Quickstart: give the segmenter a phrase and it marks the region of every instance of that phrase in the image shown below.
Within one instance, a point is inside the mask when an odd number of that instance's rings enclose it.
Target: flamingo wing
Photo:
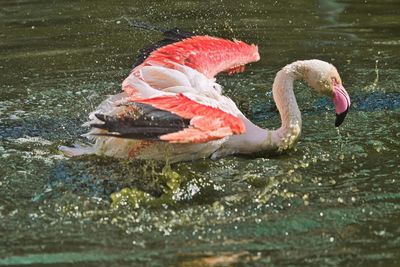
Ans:
[[[163,96],[146,99],[133,99],[134,102],[142,103],[151,105],[156,108],[168,111],[190,121],[190,125],[180,131],[159,136],[161,140],[177,143],[200,143],[223,138],[235,134],[240,134],[245,132],[245,127],[243,121],[237,116],[239,113],[236,107],[230,99],[222,96],[218,101],[214,99],[203,96],[198,96],[188,93],[180,93],[170,96]]]
[[[134,87],[130,85],[129,80],[134,76],[143,80],[144,68],[151,66],[156,66],[171,69],[179,68],[182,73],[184,67],[188,68],[205,76],[205,78],[213,82],[216,81],[212,78],[221,72],[225,72],[232,74],[244,71],[244,65],[253,62],[258,61],[260,57],[258,51],[257,45],[250,45],[238,40],[231,41],[225,39],[207,36],[193,36],[186,38],[180,35],[177,42],[162,46],[151,52],[147,52],[144,59],[140,59],[130,74],[125,80],[122,85],[123,90],[130,95],[135,95],[137,92]],[[164,90],[161,86],[158,90]]]
[[[235,72],[243,70],[242,65],[259,60],[258,47],[239,41],[233,41],[207,36],[194,36],[160,48],[150,53],[142,63],[134,68],[132,72],[123,83],[123,89],[128,97],[124,99],[125,103],[119,103],[111,112],[95,114],[95,118],[90,123],[93,127],[99,129],[92,131],[93,135],[111,135],[125,138],[159,140],[175,143],[201,143],[219,139],[232,135],[241,134],[246,131],[244,123],[239,117],[241,113],[231,99],[222,95],[221,86],[215,82],[214,76],[221,71]],[[134,106],[136,111],[132,113],[132,105]]]
[[[190,93],[178,93],[170,95],[165,95],[141,99],[131,99],[124,109],[118,114],[112,115],[96,114],[97,119],[103,123],[92,123],[91,126],[97,128],[108,131],[95,134],[137,139],[158,140],[174,143],[201,143],[224,138],[224,137],[245,132],[245,127],[243,121],[238,117],[239,111],[230,99],[222,96],[218,101],[214,99],[203,96],[194,95]]]
[[[259,60],[258,46],[250,45],[238,40],[233,41],[215,37],[207,36],[193,36],[177,42],[161,47],[150,53],[143,63],[134,69],[133,72],[142,66],[146,66],[150,62],[156,62],[168,67],[173,68],[171,62],[176,63],[190,67],[200,72],[209,78],[212,78],[221,72],[235,73],[244,71],[244,65]]]
[[[96,136],[106,136],[126,138],[130,139],[153,140],[159,140],[159,136],[179,131],[189,126],[190,121],[179,116],[166,111],[155,108],[150,105],[132,102],[121,105],[119,111],[114,114],[95,113],[96,120],[92,120],[90,125],[98,129],[92,131],[91,135]]]

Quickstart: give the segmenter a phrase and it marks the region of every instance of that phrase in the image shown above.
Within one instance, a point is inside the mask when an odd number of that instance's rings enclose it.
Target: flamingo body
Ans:
[[[350,105],[350,99],[343,87],[338,73],[331,64],[318,60],[300,61],[292,63],[278,72],[273,88],[274,99],[281,114],[282,126],[276,130],[262,129],[249,121],[242,113],[231,99],[223,95],[221,86],[215,82],[214,76],[223,71],[232,74],[244,70],[245,64],[259,60],[258,47],[239,41],[232,41],[206,36],[195,36],[160,48],[151,53],[140,65],[136,66],[122,84],[123,92],[108,98],[89,116],[90,120],[87,124],[93,128],[86,136],[94,141],[94,145],[60,148],[71,156],[93,153],[122,158],[132,158],[166,160],[171,162],[184,161],[210,157],[215,158],[233,154],[249,154],[262,151],[281,151],[291,148],[299,138],[301,130],[301,117],[293,92],[293,81],[302,78],[316,91],[333,98],[337,114],[343,117]]]

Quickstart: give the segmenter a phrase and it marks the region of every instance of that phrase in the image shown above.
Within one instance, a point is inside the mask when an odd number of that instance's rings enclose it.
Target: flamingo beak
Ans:
[[[347,114],[351,104],[350,98],[347,92],[343,86],[334,80],[333,83],[334,90],[333,91],[333,101],[335,106],[336,116],[335,126],[337,127],[341,125],[343,122]]]
[[[336,114],[335,127],[339,127],[341,125],[345,118],[348,112],[348,109],[345,110],[345,111],[339,114]]]

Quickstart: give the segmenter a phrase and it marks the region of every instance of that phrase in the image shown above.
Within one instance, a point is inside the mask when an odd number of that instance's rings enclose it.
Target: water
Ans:
[[[400,155],[400,64],[400,3],[396,1],[298,1],[291,3],[280,1],[212,1],[207,5],[202,1],[147,1],[140,3],[122,0],[111,3],[104,1],[64,1],[23,0],[0,2],[0,102],[0,265],[37,265],[41,264],[95,266],[339,266],[355,265],[372,266],[400,266]],[[160,38],[158,33],[129,28],[123,17],[133,18],[163,27],[179,27],[199,33],[245,40],[259,44],[261,61],[248,67],[247,72],[233,77],[220,76],[219,81],[248,117],[262,126],[273,128],[279,126],[279,117],[273,104],[270,90],[275,73],[286,64],[299,59],[319,58],[335,63],[354,104],[338,134],[334,126],[333,106],[328,99],[320,99],[301,83],[296,84],[298,101],[303,113],[303,135],[295,150],[277,157],[231,157],[215,161],[207,160],[172,165],[169,169],[147,162],[130,162],[99,157],[65,158],[56,147],[74,143],[85,130],[80,127],[87,115],[105,96],[119,91],[121,82],[128,73],[137,51]]]

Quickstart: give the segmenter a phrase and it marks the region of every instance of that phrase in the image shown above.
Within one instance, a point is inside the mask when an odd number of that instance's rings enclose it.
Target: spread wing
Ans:
[[[109,114],[95,113],[96,119],[92,121],[91,126],[95,128],[101,129],[101,131],[94,131],[93,135],[108,135],[126,138],[168,141],[174,143],[199,143],[223,138],[231,135],[244,133],[246,129],[243,122],[239,117],[241,113],[231,99],[215,93],[212,97],[206,95],[196,94],[196,89],[191,87],[177,86],[167,88],[169,92],[146,98],[130,98],[125,100],[126,102],[115,108],[119,110]]]
[[[238,41],[233,41],[207,36],[194,36],[159,48],[149,54],[143,62],[134,68],[130,75],[123,81],[124,98],[119,100],[111,110],[92,113],[90,125],[95,128],[88,134],[93,136],[108,135],[126,138],[159,140],[177,143],[199,143],[223,138],[231,135],[244,133],[246,129],[243,122],[240,118],[241,113],[231,99],[223,96],[221,86],[215,82],[214,76],[221,71],[233,72],[242,71],[244,64],[258,60],[259,56],[257,46]]]
[[[133,72],[141,68],[141,66],[145,66],[150,62],[156,62],[166,67],[173,68],[171,62],[190,67],[198,71],[207,77],[212,78],[221,72],[234,73],[244,71],[244,65],[259,60],[258,46],[254,45],[250,45],[244,42],[236,40],[231,41],[226,39],[208,36],[191,36],[187,38],[161,47],[149,53],[143,63],[134,68]]]
[[[238,40],[232,41],[220,38],[205,36],[197,36],[183,35],[179,33],[178,36],[173,35],[172,38],[167,39],[166,44],[176,39],[177,41],[158,48],[152,51],[153,48],[144,52],[143,56],[139,56],[138,60],[129,76],[125,80],[122,85],[123,90],[131,95],[137,94],[136,90],[129,82],[132,77],[143,78],[144,69],[149,66],[157,66],[172,69],[176,69],[182,72],[182,68],[188,68],[195,72],[201,73],[207,80],[214,81],[214,77],[221,72],[225,72],[232,74],[244,71],[244,66],[249,63],[258,61],[260,57],[258,51],[258,47],[254,45],[250,45]],[[189,38],[184,38],[186,36]]]
[[[178,94],[145,99],[133,99],[134,102],[147,104],[159,109],[167,111],[191,122],[181,130],[159,136],[160,140],[178,143],[196,143],[209,141],[223,138],[235,134],[240,134],[245,132],[245,127],[243,122],[237,115],[239,113],[233,114],[228,111],[235,111],[236,106],[230,107],[232,103],[229,98],[221,97],[218,102],[214,99],[202,96],[196,96],[190,93],[178,93]],[[229,110],[223,106],[229,106]]]

